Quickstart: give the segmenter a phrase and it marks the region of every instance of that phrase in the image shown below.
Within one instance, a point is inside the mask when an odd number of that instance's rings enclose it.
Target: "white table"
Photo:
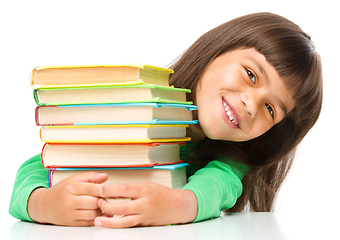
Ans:
[[[142,227],[126,229],[108,229],[93,227],[77,228],[79,227],[64,227],[31,223],[18,221],[9,228],[9,232],[12,240],[72,240],[77,239],[86,240],[95,239],[102,240],[113,239],[118,240],[141,239],[173,240],[188,239],[216,240],[220,239],[227,240],[235,240],[258,239],[264,240],[305,239],[340,239],[337,229],[332,226],[334,219],[324,219],[320,219],[320,215],[314,219],[297,214],[292,216],[285,216],[275,213],[237,213],[227,215],[214,219],[201,222],[182,225],[178,225],[157,227]]]

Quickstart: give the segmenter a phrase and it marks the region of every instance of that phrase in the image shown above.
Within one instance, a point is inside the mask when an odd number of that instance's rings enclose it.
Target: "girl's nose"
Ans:
[[[245,110],[245,112],[249,114],[252,118],[256,116],[257,113],[259,108],[258,104],[258,100],[259,100],[257,96],[254,95],[256,94],[249,92],[242,92],[240,95],[240,99],[244,106]]]

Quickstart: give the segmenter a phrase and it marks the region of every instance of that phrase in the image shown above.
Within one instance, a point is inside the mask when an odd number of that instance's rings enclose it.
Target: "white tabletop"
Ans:
[[[336,230],[328,221],[334,221],[334,219],[321,219],[317,216],[315,219],[297,214],[295,216],[285,217],[276,213],[238,213],[231,214],[214,219],[201,222],[182,225],[178,225],[157,227],[142,227],[126,229],[108,229],[93,227],[77,228],[79,227],[63,227],[48,225],[44,225],[19,221],[15,223],[8,229],[12,240],[47,240],[71,240],[78,239],[85,240],[96,239],[100,240],[113,239],[125,240],[132,239],[146,239],[150,240],[154,239],[168,240],[166,239],[177,240],[182,239],[189,240],[193,239],[216,240],[220,239],[229,240],[236,240],[259,239],[263,240],[306,239],[340,239],[339,235]]]

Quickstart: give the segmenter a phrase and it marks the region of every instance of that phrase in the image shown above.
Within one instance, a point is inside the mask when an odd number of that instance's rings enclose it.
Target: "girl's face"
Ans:
[[[266,59],[263,55],[254,49],[239,49],[224,53],[217,57],[208,67],[201,78],[196,90],[196,103],[198,107],[198,118],[200,126],[205,136],[211,139],[217,140],[244,141],[258,137],[284,118],[286,114],[293,110],[295,106],[295,102],[275,69]]]

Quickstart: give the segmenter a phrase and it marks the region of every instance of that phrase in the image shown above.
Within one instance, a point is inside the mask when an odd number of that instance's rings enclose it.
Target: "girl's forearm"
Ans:
[[[43,220],[44,216],[44,205],[48,203],[47,202],[45,198],[45,196],[47,193],[48,189],[44,188],[36,188],[31,194],[28,201],[27,208],[28,213],[32,220],[36,222],[43,223],[47,223]]]
[[[179,194],[177,196],[180,208],[181,218],[183,218],[178,220],[181,220],[177,223],[187,223],[191,222],[195,220],[197,214],[198,208],[197,200],[195,194],[190,190],[180,190]]]

